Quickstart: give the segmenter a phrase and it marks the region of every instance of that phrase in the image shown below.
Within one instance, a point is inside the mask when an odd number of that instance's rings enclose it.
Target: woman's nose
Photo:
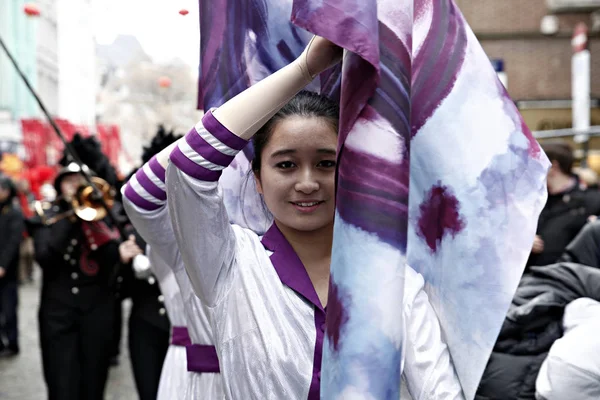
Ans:
[[[309,194],[319,190],[320,186],[313,172],[308,170],[307,171],[303,171],[300,175],[299,179],[295,186],[295,191],[301,192],[305,194]]]

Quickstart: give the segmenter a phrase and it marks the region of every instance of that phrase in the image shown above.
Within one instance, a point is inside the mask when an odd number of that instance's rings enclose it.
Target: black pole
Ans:
[[[18,65],[18,64],[6,46],[1,36],[0,37],[0,44],[21,78],[35,99],[40,108],[48,120],[57,135],[62,142],[73,161],[79,165],[81,174],[93,189],[95,198],[106,211],[108,215],[118,230],[122,239],[127,241],[127,235],[123,226],[120,224],[118,219],[112,208],[108,207],[102,195],[92,181],[90,176],[83,167],[84,166],[81,160],[70,144],[66,140],[59,128],[45,107],[41,99],[37,94],[27,78]]]

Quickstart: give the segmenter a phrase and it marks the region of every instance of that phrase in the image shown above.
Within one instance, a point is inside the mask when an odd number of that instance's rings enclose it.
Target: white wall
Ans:
[[[59,110],[59,76],[58,53],[57,3],[53,0],[38,0],[37,4],[40,8],[41,13],[38,19],[37,34],[36,60],[37,66],[37,82],[36,89],[44,104],[48,110],[52,115],[57,115]]]
[[[58,29],[59,93],[59,117],[67,119],[73,123],[91,126],[95,125],[97,80],[96,71],[96,48],[93,29],[92,16],[92,10],[90,0],[53,0],[57,3]]]

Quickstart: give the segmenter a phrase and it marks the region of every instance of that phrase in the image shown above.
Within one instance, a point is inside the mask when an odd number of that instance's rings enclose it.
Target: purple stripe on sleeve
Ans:
[[[207,160],[215,164],[220,166],[227,167],[233,160],[234,156],[229,156],[220,152],[204,140],[194,127],[185,137],[185,139],[189,146],[200,155]]]
[[[217,182],[221,174],[221,171],[216,171],[210,170],[199,165],[194,162],[185,156],[177,146],[171,154],[170,157],[171,162],[179,169],[186,174],[190,176],[199,180],[211,182]]]
[[[151,169],[158,178],[164,183],[165,183],[165,169],[157,160],[155,155],[154,157],[152,157],[148,164],[150,169]]]
[[[213,116],[212,111],[208,111],[202,119],[202,123],[205,129],[216,138],[224,144],[228,146],[233,149],[241,151],[245,146],[249,142],[239,137],[230,131],[224,126]]]
[[[125,189],[125,195],[129,201],[130,201],[138,207],[148,211],[152,211],[157,209],[161,207],[161,205],[155,204],[144,199],[136,193],[128,182]]]
[[[135,174],[137,179],[140,184],[148,193],[154,197],[159,200],[166,201],[166,192],[160,188],[153,182],[149,178],[146,174],[142,167]]]

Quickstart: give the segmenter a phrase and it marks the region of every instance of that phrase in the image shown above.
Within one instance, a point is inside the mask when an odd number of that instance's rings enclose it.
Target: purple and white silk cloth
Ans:
[[[327,335],[323,351],[321,398],[399,399],[403,344],[402,303],[406,264],[424,276],[430,301],[437,314],[466,398],[472,399],[529,254],[539,214],[546,200],[546,172],[549,164],[496,75],[480,45],[453,0],[209,0],[201,0],[201,67],[199,109],[217,106],[254,83],[297,58],[314,32],[347,49],[342,67],[321,76],[321,90],[341,103],[337,192],[337,205],[331,271],[332,282],[327,310]],[[251,160],[250,148],[244,154]]]

